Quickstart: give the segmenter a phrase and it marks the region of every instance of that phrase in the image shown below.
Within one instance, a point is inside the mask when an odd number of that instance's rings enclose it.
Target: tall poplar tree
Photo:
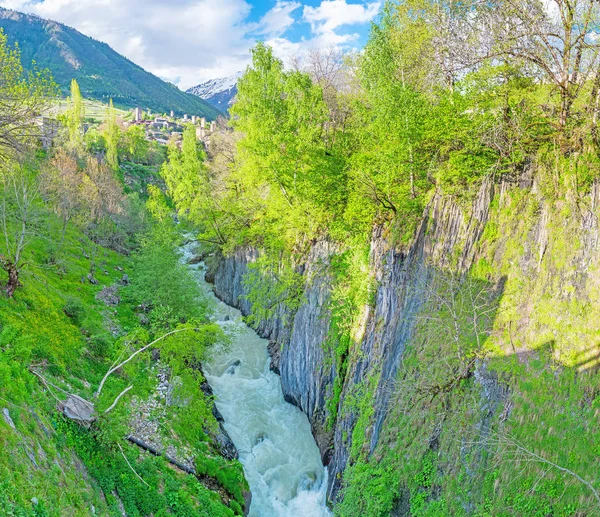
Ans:
[[[167,185],[169,194],[175,203],[180,215],[197,216],[200,207],[206,198],[208,182],[206,175],[206,168],[204,164],[205,154],[196,137],[196,131],[194,125],[187,125],[184,129],[181,150],[174,144],[169,146],[168,161],[163,165],[161,173]]]
[[[83,149],[84,139],[84,131],[85,107],[78,83],[74,78],[71,82],[71,94],[68,100],[68,109],[65,114],[66,124],[68,132],[68,143],[70,148],[74,150],[79,150]]]
[[[106,129],[106,161],[112,169],[116,171],[119,165],[118,158],[118,147],[120,135],[120,130],[116,121],[116,115],[112,99],[111,99],[107,110]]]

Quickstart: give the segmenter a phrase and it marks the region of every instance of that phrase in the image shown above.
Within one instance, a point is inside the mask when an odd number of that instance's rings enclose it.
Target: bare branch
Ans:
[[[104,415],[108,413],[115,408],[117,404],[123,395],[124,395],[130,390],[134,387],[131,384],[130,386],[123,390],[115,399],[113,403],[109,408],[104,411]]]
[[[157,343],[169,336],[182,332],[189,331],[197,331],[200,329],[194,328],[186,328],[182,329],[177,329],[166,334],[162,336],[141,348],[132,353],[128,358],[117,365],[108,370],[101,382],[93,398],[98,398],[108,377],[113,373],[128,363],[138,355]]]

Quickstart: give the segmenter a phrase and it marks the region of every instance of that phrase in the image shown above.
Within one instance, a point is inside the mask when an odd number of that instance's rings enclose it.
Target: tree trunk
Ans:
[[[593,85],[591,92],[588,106],[588,110],[591,114],[591,128],[590,128],[592,137],[595,144],[599,144],[598,133],[598,118],[600,111],[600,67],[596,73],[594,80]]]
[[[13,263],[9,263],[5,266],[5,270],[8,275],[8,280],[6,288],[6,293],[8,298],[12,298],[17,288],[21,286],[19,279],[19,270]]]

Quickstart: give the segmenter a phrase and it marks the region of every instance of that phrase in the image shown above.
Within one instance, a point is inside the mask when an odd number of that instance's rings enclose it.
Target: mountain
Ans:
[[[238,72],[231,76],[223,78],[213,79],[191,88],[186,92],[199,97],[221,111],[226,112],[231,105],[237,93],[237,82],[244,72]]]
[[[74,29],[57,22],[46,20],[34,15],[27,15],[0,7],[0,26],[6,34],[11,44],[18,43],[24,68],[30,67],[31,62],[35,61],[38,67],[49,69],[64,95],[68,94],[70,82],[73,78],[77,80],[84,97],[101,100],[105,102],[112,98],[116,106],[124,108],[140,107],[161,113],[167,113],[172,110],[179,114],[187,113],[214,119],[219,115],[219,111],[198,97],[185,93],[172,84],[164,81],[117,53],[107,44],[86,36]]]

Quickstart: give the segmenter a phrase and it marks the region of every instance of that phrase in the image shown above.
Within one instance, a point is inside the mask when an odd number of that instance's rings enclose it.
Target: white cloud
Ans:
[[[346,25],[362,24],[371,21],[378,13],[382,3],[378,1],[366,4],[350,4],[343,0],[324,0],[318,7],[304,6],[304,19],[309,22],[314,33],[321,35],[334,33],[339,28]]]
[[[260,22],[258,32],[269,37],[278,37],[285,33],[285,31],[295,23],[295,19],[290,15],[295,11],[301,7],[302,3],[291,1],[284,1],[278,0],[275,6],[263,16]]]
[[[271,47],[275,56],[282,60],[286,66],[290,65],[292,58],[301,55],[306,49],[306,41],[297,42],[293,42],[285,38],[277,37],[275,38],[268,39],[264,42]]]
[[[259,36],[273,46],[276,55],[285,59],[306,49],[319,46],[343,46],[355,41],[358,35],[337,33],[340,28],[367,22],[377,14],[380,3],[350,4],[343,0],[325,0],[317,7],[304,6],[302,15],[295,13],[303,6],[298,0],[280,0],[256,22],[247,21],[252,9],[251,0],[4,0],[0,0],[0,6],[34,14],[66,24],[96,39],[106,42],[117,51],[156,75],[174,82],[184,89],[209,79],[228,76],[245,69],[250,60],[250,50]],[[309,23],[313,32],[295,42],[287,38],[284,33],[300,20]]]
[[[347,50],[356,50],[356,42],[360,37],[360,33],[344,31],[340,34],[339,29],[362,25],[374,19],[378,13],[381,5],[380,1],[363,4],[349,3],[345,0],[324,0],[317,7],[304,6],[302,20],[311,26],[311,37],[303,39],[298,42],[292,42],[284,38],[278,37],[272,38],[266,41],[273,49],[275,54],[287,64],[299,58],[301,60],[310,49],[321,48],[335,48]]]

